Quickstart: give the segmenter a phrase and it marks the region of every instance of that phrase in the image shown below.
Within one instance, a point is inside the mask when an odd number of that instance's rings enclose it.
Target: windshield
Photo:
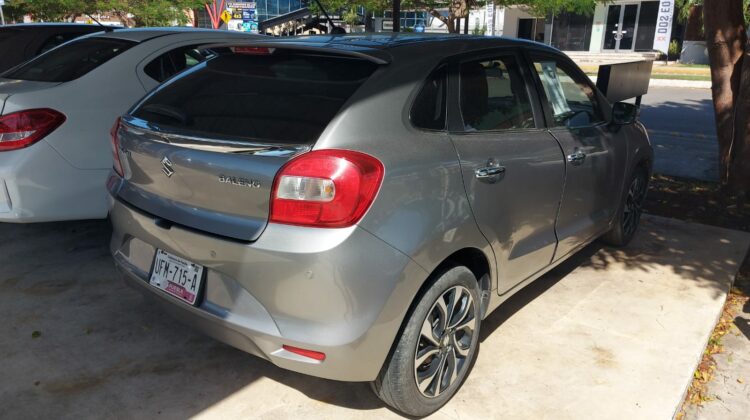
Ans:
[[[112,59],[136,44],[132,41],[94,37],[75,41],[50,51],[3,75],[4,78],[11,79],[44,82],[67,82],[79,78]]]
[[[365,60],[348,57],[276,50],[273,54],[262,55],[241,53],[222,55],[210,60],[155,92],[132,114],[136,117],[157,124],[210,135],[288,144],[303,144],[315,141],[344,104],[374,71],[377,65]]]

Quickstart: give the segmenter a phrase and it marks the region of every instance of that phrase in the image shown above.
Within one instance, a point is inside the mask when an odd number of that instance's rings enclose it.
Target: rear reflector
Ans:
[[[66,119],[64,115],[57,111],[50,109],[31,109],[0,116],[0,151],[7,151],[20,149],[28,147],[42,139],[64,123]]]
[[[384,168],[381,162],[373,157],[356,151],[330,149],[314,151],[300,155],[283,166],[276,176],[272,190],[270,221],[276,223],[325,228],[341,228],[353,225],[362,218],[376,197],[383,179]]]
[[[283,349],[292,353],[315,360],[320,361],[324,361],[326,357],[325,353],[295,347],[286,345],[282,345]]]

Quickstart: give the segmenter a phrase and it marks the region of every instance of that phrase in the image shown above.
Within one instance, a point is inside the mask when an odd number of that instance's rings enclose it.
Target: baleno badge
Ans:
[[[250,179],[242,177],[229,176],[223,175],[219,175],[219,182],[236,186],[246,187],[253,188],[260,188],[261,186],[260,181],[254,179]]]

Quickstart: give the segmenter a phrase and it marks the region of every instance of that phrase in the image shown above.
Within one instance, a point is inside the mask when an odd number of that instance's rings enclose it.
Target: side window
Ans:
[[[169,51],[161,55],[153,60],[144,67],[144,72],[153,79],[159,82],[163,82],[176,74],[192,67],[206,60],[212,56],[211,52],[198,50],[196,46],[186,46]]]
[[[573,128],[593,125],[603,121],[602,113],[594,91],[588,83],[580,78],[577,74],[568,70],[554,60],[535,60],[534,67],[541,81],[547,99],[553,114],[555,126]]]
[[[511,56],[500,58],[467,62],[462,64],[460,70],[460,99],[461,111],[466,131],[486,131],[531,128],[535,127],[531,104],[526,86],[515,59]]]
[[[414,102],[410,114],[410,119],[413,125],[418,128],[430,130],[444,130],[446,125],[447,81],[447,73],[445,65],[436,71],[428,78]]]

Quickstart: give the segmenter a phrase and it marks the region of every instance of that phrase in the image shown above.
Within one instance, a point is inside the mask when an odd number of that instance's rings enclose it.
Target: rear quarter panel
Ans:
[[[465,192],[456,151],[446,132],[429,132],[414,128],[409,121],[410,105],[428,76],[440,63],[435,57],[443,56],[436,45],[428,45],[436,51],[424,51],[424,60],[402,60],[408,64],[393,64],[382,67],[354,96],[324,132],[314,149],[336,148],[357,150],[379,158],[386,168],[383,183],[375,201],[359,225],[410,257],[428,272],[432,272],[451,254],[464,248],[478,248],[484,253],[490,266],[493,289],[495,285],[495,259],[488,242],[481,234],[474,220]],[[409,300],[413,299],[426,278],[411,279]],[[400,63],[396,56],[393,62]]]

